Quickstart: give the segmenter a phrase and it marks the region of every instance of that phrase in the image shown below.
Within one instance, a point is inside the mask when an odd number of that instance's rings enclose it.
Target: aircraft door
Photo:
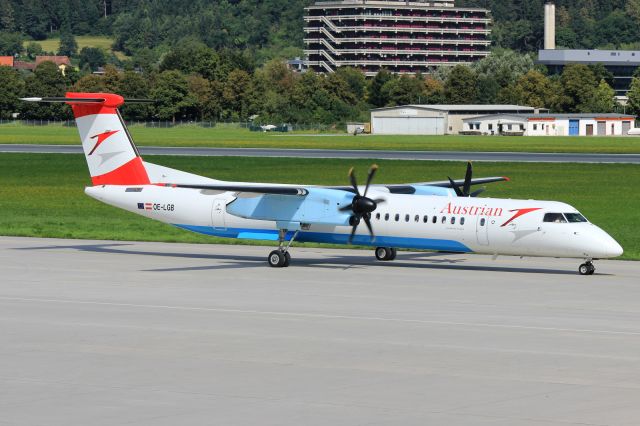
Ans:
[[[212,212],[212,225],[215,230],[226,230],[226,223],[225,219],[226,211],[226,204],[224,199],[214,199],[213,203]]]
[[[489,228],[489,219],[485,217],[478,216],[476,224],[476,231],[478,245],[479,244],[484,246],[489,245],[489,238],[488,234]]]

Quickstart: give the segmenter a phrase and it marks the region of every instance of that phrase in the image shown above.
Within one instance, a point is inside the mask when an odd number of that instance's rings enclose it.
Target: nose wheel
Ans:
[[[591,261],[588,261],[580,265],[578,270],[580,275],[593,275],[595,272],[595,267]]]

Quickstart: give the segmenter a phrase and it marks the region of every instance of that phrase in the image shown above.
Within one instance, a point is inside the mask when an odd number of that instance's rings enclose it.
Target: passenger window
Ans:
[[[405,218],[405,222],[409,222],[410,218],[410,215],[408,214],[406,214]]]
[[[395,221],[398,222],[400,218],[400,216],[401,215],[397,214],[395,216]]]
[[[566,223],[566,219],[564,217],[561,213],[546,213],[543,219],[543,222],[552,223]]]
[[[420,218],[419,215],[416,215],[415,218],[415,222],[419,222]]]
[[[480,226],[485,226],[486,221],[483,217],[480,221]]]
[[[423,218],[423,221],[425,224],[428,223],[429,218],[426,214]]]
[[[389,213],[386,213],[385,216],[385,221],[388,221],[390,216]]]
[[[454,225],[456,221],[456,219],[457,218],[453,217],[451,219],[451,224]]]
[[[465,221],[465,219],[463,216],[460,220],[460,225],[464,225]]]
[[[441,223],[444,224],[446,223],[446,218],[444,215],[441,220]]]
[[[380,213],[377,213],[376,216],[376,220],[380,220],[381,216]]]
[[[432,221],[433,224],[436,224],[437,222],[437,216],[433,216]]]

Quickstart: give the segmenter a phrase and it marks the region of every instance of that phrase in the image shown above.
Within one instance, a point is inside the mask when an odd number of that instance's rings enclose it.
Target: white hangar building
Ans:
[[[513,105],[406,105],[402,106],[380,108],[371,110],[371,133],[389,135],[435,135],[458,134],[464,130],[464,120],[469,118],[499,114],[532,114],[537,111],[532,107]]]
[[[462,133],[467,134],[510,135],[539,136],[621,136],[628,135],[630,130],[633,129],[636,117],[632,115],[608,113],[604,114],[546,114],[495,114],[465,118]]]

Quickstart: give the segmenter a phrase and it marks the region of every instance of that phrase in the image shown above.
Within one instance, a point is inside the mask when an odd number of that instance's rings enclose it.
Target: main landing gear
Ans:
[[[289,241],[285,246],[285,241],[287,230],[285,229],[279,231],[279,246],[277,250],[272,251],[269,255],[267,259],[269,266],[274,267],[287,267],[290,265],[291,257],[288,251],[299,232],[297,230]]]
[[[397,251],[395,248],[385,247],[377,247],[375,250],[375,255],[377,260],[382,261],[390,261],[395,260],[395,259],[397,255]]]
[[[580,265],[578,270],[580,275],[593,275],[595,272],[595,266],[593,265],[592,261],[588,261]]]

